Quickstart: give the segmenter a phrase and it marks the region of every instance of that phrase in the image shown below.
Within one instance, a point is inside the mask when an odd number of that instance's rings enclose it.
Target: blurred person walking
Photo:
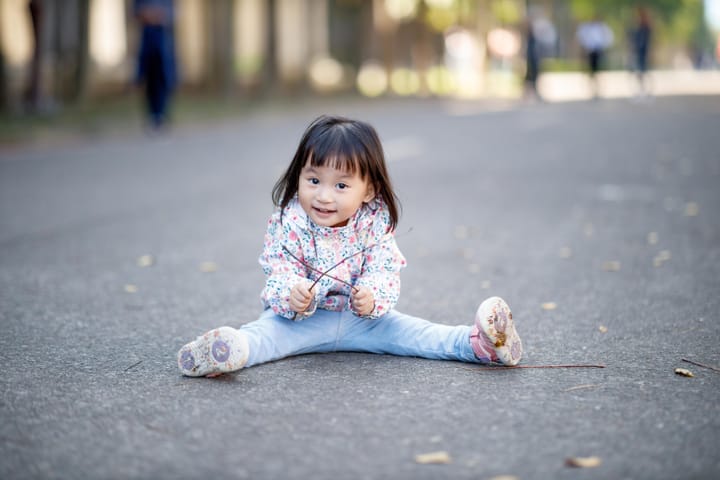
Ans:
[[[613,44],[614,38],[612,31],[605,22],[596,16],[593,20],[581,23],[577,31],[577,38],[584,52],[590,79],[592,93],[594,98],[598,97],[599,91],[597,79],[597,72],[602,69],[606,50]]]
[[[28,3],[28,12],[30,17],[32,28],[33,46],[30,70],[23,96],[26,109],[31,112],[35,112],[39,109],[41,102],[41,71],[44,35],[43,36],[44,15],[43,0],[30,0]]]
[[[632,51],[633,68],[636,74],[639,88],[637,97],[646,97],[649,93],[647,82],[648,58],[651,45],[652,31],[652,27],[648,10],[643,7],[638,7],[637,12],[637,24],[630,31],[630,40]]]
[[[544,17],[537,9],[531,9],[524,24],[526,63],[524,98],[528,100],[538,100],[542,101],[542,97],[538,89],[537,83],[539,76],[542,72],[542,59],[555,45],[557,37],[555,29],[551,22]]]
[[[137,59],[136,84],[144,86],[145,94],[145,101],[149,125],[152,130],[157,130],[166,126],[168,121],[168,112],[172,94],[177,82],[177,71],[175,54],[174,35],[175,12],[173,0],[134,0],[134,14],[141,28],[140,44]]]

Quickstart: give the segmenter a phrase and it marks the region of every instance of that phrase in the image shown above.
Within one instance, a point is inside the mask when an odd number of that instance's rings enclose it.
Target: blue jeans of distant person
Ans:
[[[359,317],[350,311],[331,311],[319,309],[310,317],[296,322],[277,315],[270,309],[266,309],[259,319],[239,328],[247,335],[249,348],[247,367],[299,354],[337,352],[364,352],[478,363],[482,363],[474,354],[469,337],[472,326],[451,326],[434,323],[393,310],[382,317],[373,320]]]

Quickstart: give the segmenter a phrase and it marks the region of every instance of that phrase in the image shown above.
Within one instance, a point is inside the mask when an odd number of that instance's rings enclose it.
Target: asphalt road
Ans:
[[[26,478],[489,479],[506,474],[522,479],[707,479],[720,477],[720,372],[681,360],[720,367],[720,97],[662,98],[645,104],[621,100],[500,108],[496,105],[426,101],[325,104],[242,117],[234,121],[179,129],[163,139],[133,135],[0,150],[0,479]],[[381,134],[403,210],[398,241],[408,260],[399,310],[446,324],[468,324],[483,298],[499,294],[510,303],[526,348],[525,366],[592,364],[606,368],[478,369],[475,365],[355,353],[306,355],[252,368],[214,380],[182,378],[177,371],[174,354],[182,344],[211,327],[243,324],[257,318],[263,276],[257,263],[275,179],[290,160],[304,127],[320,112],[339,113],[371,121]],[[581,471],[564,465],[569,457],[598,457],[601,465]],[[446,451],[450,463],[425,465],[416,462],[416,454]],[[673,373],[678,366],[693,371],[693,379]],[[137,265],[142,255],[152,255],[153,266]]]

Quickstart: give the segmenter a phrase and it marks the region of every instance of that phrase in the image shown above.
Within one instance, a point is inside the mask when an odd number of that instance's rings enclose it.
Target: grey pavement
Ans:
[[[720,367],[720,97],[666,97],[642,103],[620,100],[490,108],[486,104],[409,101],[350,103],[295,108],[178,130],[163,139],[133,135],[0,150],[0,479],[28,478],[489,479],[505,474],[521,479],[707,479],[720,477],[720,373],[682,360]],[[482,299],[497,294],[509,301],[526,347],[525,366],[599,364],[606,368],[484,369],[461,363],[355,353],[308,355],[282,360],[211,380],[180,377],[174,355],[183,343],[213,326],[246,324],[259,316],[262,275],[258,263],[273,182],[290,160],[305,125],[322,111],[361,118],[375,124],[385,144],[391,172],[404,207],[397,240],[408,260],[399,310],[445,324],[468,324]],[[451,463],[426,465],[415,462],[416,454],[446,451]],[[567,457],[599,457],[600,466],[581,470],[564,466]],[[678,366],[693,371],[693,379],[673,373]],[[142,255],[153,255],[153,266],[138,266]]]

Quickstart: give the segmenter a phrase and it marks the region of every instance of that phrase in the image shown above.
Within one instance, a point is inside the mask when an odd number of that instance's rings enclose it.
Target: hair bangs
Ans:
[[[366,155],[366,151],[359,139],[352,135],[344,128],[339,128],[335,127],[325,131],[323,135],[319,135],[314,143],[308,146],[309,161],[312,166],[318,167],[325,166],[343,171],[353,175],[359,172],[360,178],[367,178],[369,172],[367,159],[362,158]]]

